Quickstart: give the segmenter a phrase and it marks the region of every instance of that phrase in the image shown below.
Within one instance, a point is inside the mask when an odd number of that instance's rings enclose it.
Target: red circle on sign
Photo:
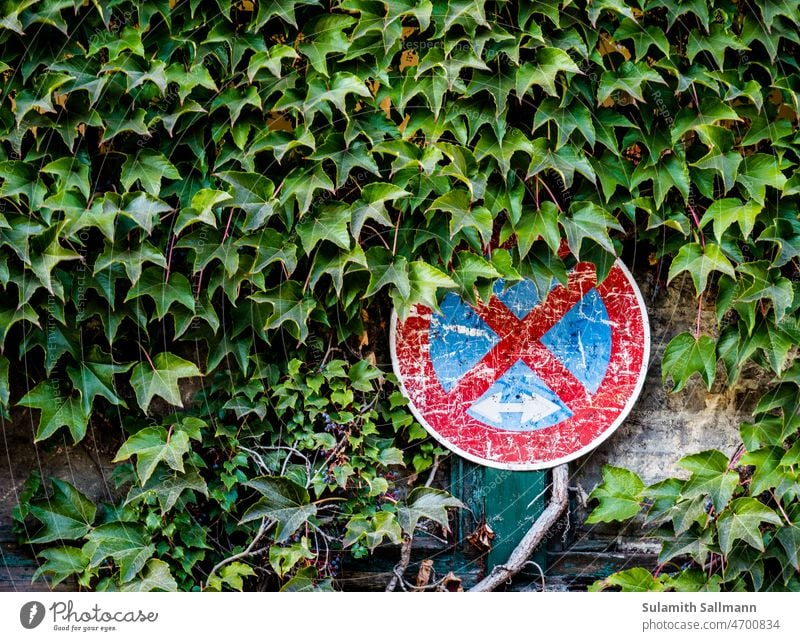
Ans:
[[[498,342],[448,390],[443,387],[432,363],[430,337],[433,312],[424,305],[414,306],[405,322],[393,315],[391,333],[391,350],[394,369],[414,416],[443,445],[465,458],[486,466],[515,470],[533,470],[547,468],[575,459],[596,447],[613,433],[630,411],[643,385],[649,353],[649,327],[642,297],[632,277],[621,261],[617,261],[605,280],[598,285],[594,265],[580,262],[570,273],[567,288],[559,284],[538,304],[521,319],[510,311],[495,294],[487,303],[472,308],[497,336]],[[552,425],[528,431],[507,429],[487,424],[468,412],[517,361],[523,361],[568,409],[570,416]],[[598,293],[607,313],[611,342],[605,373],[594,391],[590,390],[539,340],[593,289]]]

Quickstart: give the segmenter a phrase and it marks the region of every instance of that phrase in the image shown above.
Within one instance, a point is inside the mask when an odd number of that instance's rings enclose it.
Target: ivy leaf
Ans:
[[[327,55],[346,53],[350,47],[350,42],[344,31],[355,23],[356,19],[350,16],[339,14],[332,15],[323,15],[303,28],[308,34],[297,46],[298,51],[306,56],[314,69],[323,76],[328,76],[327,63]]]
[[[464,508],[465,506],[462,502],[448,493],[441,490],[427,487],[419,487],[412,490],[405,501],[397,506],[397,519],[403,531],[410,535],[416,530],[418,522],[422,519],[430,519],[442,527],[447,532],[449,528],[447,508]]]
[[[364,81],[354,74],[346,72],[337,72],[333,77],[329,87],[320,82],[319,83],[309,82],[309,96],[303,106],[303,111],[307,118],[315,112],[319,104],[324,101],[331,103],[349,120],[348,110],[346,104],[346,99],[348,95],[354,94],[363,98],[372,98],[372,94]]]
[[[747,192],[752,200],[763,206],[765,204],[766,186],[782,191],[787,179],[780,169],[776,158],[770,155],[758,153],[743,158],[737,178],[737,183],[741,184]]]
[[[282,543],[286,541],[317,513],[317,506],[312,504],[307,490],[287,477],[281,476],[261,476],[248,481],[246,485],[257,491],[261,496],[257,502],[247,510],[240,523],[244,523],[263,518],[270,519],[276,521],[275,539],[276,543]]]
[[[794,289],[790,280],[780,275],[778,270],[770,269],[771,265],[766,261],[757,261],[738,265],[736,270],[747,277],[739,282],[744,286],[736,299],[742,302],[753,302],[765,299],[771,300],[775,311],[776,321],[781,322],[794,301]]]
[[[739,168],[743,159],[739,153],[733,151],[725,153],[713,149],[706,155],[691,165],[700,169],[714,171],[722,178],[724,190],[724,193],[728,193],[734,187],[738,173]]]
[[[691,63],[700,52],[707,51],[720,69],[725,69],[724,58],[726,49],[737,51],[750,50],[732,32],[723,25],[715,22],[711,26],[710,34],[706,35],[695,29],[689,32],[686,48],[687,59]]]
[[[491,237],[493,223],[493,219],[490,211],[484,207],[478,207],[472,208],[470,193],[463,189],[454,189],[436,198],[427,211],[443,211],[450,214],[450,237],[452,238],[461,230],[467,228],[473,228],[479,233],[484,244],[488,243]]]
[[[412,193],[388,183],[380,182],[366,184],[361,190],[361,197],[353,206],[351,210],[351,228],[353,237],[358,240],[365,222],[371,219],[386,227],[392,227],[392,222],[386,208],[386,202],[398,200],[412,195]]]
[[[451,278],[438,269],[423,261],[417,260],[409,263],[409,280],[411,289],[409,297],[405,297],[398,291],[390,292],[398,314],[402,318],[406,318],[412,304],[419,303],[438,311],[437,293],[439,288],[456,289],[457,285]]]
[[[713,271],[719,271],[735,279],[735,273],[732,265],[729,260],[722,252],[719,245],[707,242],[704,248],[697,242],[683,245],[673,260],[669,270],[668,282],[672,281],[677,275],[684,271],[689,271],[695,286],[698,296],[705,291],[709,274]]]
[[[75,188],[87,199],[91,196],[90,177],[90,164],[86,155],[82,154],[81,156],[57,158],[43,167],[40,171],[54,176],[57,182],[59,191],[65,191]]]
[[[587,523],[595,523],[617,521],[624,521],[632,518],[638,514],[642,507],[640,495],[644,487],[643,482],[634,472],[621,468],[605,464],[602,469],[602,481],[591,493],[588,499],[595,499],[600,502],[594,509],[586,520]]]
[[[640,102],[645,102],[642,92],[642,86],[646,83],[652,82],[666,84],[659,74],[643,62],[634,63],[630,61],[622,62],[617,71],[612,70],[604,72],[601,77],[597,94],[597,104],[600,105],[618,91],[622,91]]]
[[[283,59],[298,59],[299,55],[293,48],[283,44],[278,44],[273,46],[266,52],[255,52],[250,59],[247,72],[248,80],[252,83],[258,71],[265,68],[277,78],[281,78],[281,71]]]
[[[132,580],[142,570],[146,563],[155,553],[156,549],[154,544],[148,542],[151,538],[143,526],[132,522],[113,522],[100,525],[92,530],[87,536],[87,542],[84,547],[84,551],[90,559],[90,563],[93,567],[97,567],[106,559],[110,557],[119,565],[121,582],[126,583]]]
[[[380,170],[373,157],[372,152],[365,142],[358,140],[349,145],[345,141],[343,135],[334,133],[327,137],[323,146],[319,147],[315,153],[309,157],[313,160],[323,161],[327,160],[333,163],[336,177],[336,189],[340,189],[347,181],[353,169],[357,167],[368,171],[376,176],[380,176]]]
[[[58,382],[54,380],[44,380],[28,393],[19,401],[20,405],[37,409],[41,411],[35,438],[36,442],[44,440],[52,436],[60,427],[67,426],[75,444],[84,438],[88,424],[88,412],[84,412],[84,404],[80,394],[65,394],[59,389]]]
[[[139,56],[144,57],[144,50],[141,37],[141,33],[139,30],[129,26],[125,26],[117,32],[109,30],[96,33],[90,40],[89,55],[93,55],[102,49],[107,49],[109,60],[114,60],[124,51],[130,51]]]
[[[136,284],[141,276],[143,263],[150,262],[165,268],[167,264],[165,256],[145,240],[134,249],[124,249],[107,242],[105,250],[97,259],[94,266],[94,276],[113,265],[122,264],[132,285]]]
[[[350,236],[348,229],[351,213],[349,207],[341,204],[323,206],[316,212],[306,215],[298,224],[296,230],[306,254],[309,255],[321,240],[328,240],[345,250],[350,248]]]
[[[701,226],[705,226],[709,221],[713,221],[714,234],[718,242],[722,242],[722,235],[734,222],[738,223],[740,229],[745,239],[749,238],[755,224],[756,218],[763,208],[762,204],[750,201],[744,203],[735,197],[716,201],[709,206],[701,221]]]
[[[228,110],[229,116],[229,123],[232,128],[240,117],[242,112],[246,106],[252,107],[260,112],[262,108],[262,103],[255,85],[250,85],[243,91],[232,87],[222,92],[213,100],[211,111],[212,113],[224,106]]]
[[[316,301],[306,296],[301,285],[296,281],[288,281],[265,292],[252,295],[251,299],[258,303],[268,303],[272,310],[265,323],[264,330],[275,329],[287,324],[287,332],[301,342],[304,342],[308,336],[308,328],[307,323],[309,315],[316,307]]]
[[[30,269],[44,286],[51,294],[55,293],[53,286],[52,273],[53,269],[63,261],[80,260],[82,257],[77,253],[62,246],[59,242],[57,237],[53,237],[52,242],[40,252],[32,256],[30,262]]]
[[[665,591],[664,585],[654,577],[650,571],[644,568],[633,568],[617,572],[602,580],[596,582],[590,586],[589,591],[599,591],[607,587],[618,587],[624,592],[661,592]]]
[[[308,549],[305,536],[301,543],[297,543],[287,546],[271,546],[269,550],[269,563],[281,579],[300,561],[304,559],[312,559],[316,556]]]
[[[126,372],[132,367],[134,363],[118,364],[107,362],[111,359],[110,355],[104,355],[97,346],[92,346],[87,357],[81,361],[78,367],[68,367],[67,372],[75,389],[80,390],[84,414],[89,415],[95,397],[101,396],[113,404],[128,408],[123,399],[118,396],[114,382],[114,375]]]
[[[778,528],[775,534],[775,537],[785,551],[788,562],[796,571],[800,571],[800,563],[798,560],[798,550],[800,550],[800,527],[795,524]]]
[[[690,377],[698,372],[709,390],[716,375],[716,343],[710,336],[702,335],[696,338],[687,331],[674,337],[666,347],[662,360],[662,381],[666,382],[668,377],[672,377],[673,383],[672,394],[681,391]]]
[[[147,563],[140,579],[134,580],[119,587],[122,592],[149,592],[154,591],[175,592],[178,590],[178,586],[170,571],[169,565],[165,562],[159,559],[150,559]]]
[[[281,262],[289,274],[293,273],[297,265],[297,246],[289,241],[287,237],[272,229],[266,228],[256,236],[244,238],[237,242],[242,245],[256,248],[256,252],[250,272],[262,272],[266,267],[275,262]],[[196,263],[195,270],[199,268]]]
[[[619,26],[613,35],[613,39],[618,42],[629,38],[633,41],[637,62],[646,56],[650,49],[653,45],[668,57],[670,53],[670,47],[668,39],[663,29],[655,26],[645,26],[635,20],[629,18],[621,21]]]
[[[42,528],[28,541],[33,544],[40,544],[82,538],[91,528],[96,516],[96,507],[94,502],[88,498],[68,482],[57,479],[51,479],[53,494],[48,498],[32,501],[29,509],[31,514],[42,523]]]
[[[402,530],[393,513],[381,511],[370,517],[362,514],[357,514],[350,519],[347,524],[343,541],[343,546],[348,547],[362,540],[371,552],[387,538],[394,544],[399,544],[402,538]]]
[[[623,229],[619,222],[603,208],[591,202],[581,202],[571,207],[569,216],[562,215],[560,221],[563,227],[570,250],[575,257],[579,259],[582,243],[585,238],[591,239],[610,254],[616,255],[616,250],[609,234],[609,230],[623,231]]]
[[[737,472],[729,469],[729,460],[727,456],[718,450],[708,450],[703,452],[685,457],[679,461],[679,465],[690,472],[691,476],[682,489],[682,496],[689,499],[706,495],[710,497],[715,511],[718,515],[729,502],[739,483],[739,476]]]
[[[178,85],[178,89],[177,94],[182,105],[186,99],[198,85],[214,92],[219,91],[216,84],[209,72],[203,64],[192,64],[187,71],[183,64],[175,63],[168,66],[166,70],[166,76],[168,83],[174,83]]]
[[[163,516],[176,505],[179,498],[187,491],[195,491],[207,497],[208,493],[207,484],[193,465],[184,463],[186,472],[182,473],[163,467],[156,467],[155,471],[143,485],[132,487],[126,499],[126,505],[135,503],[155,495]]]
[[[526,258],[535,241],[541,238],[553,252],[557,252],[561,244],[561,235],[558,222],[559,218],[558,211],[554,203],[547,201],[542,203],[538,211],[524,210],[519,222],[513,226],[517,237],[517,245],[521,258]]]
[[[130,381],[135,392],[139,406],[146,414],[154,396],[158,396],[172,405],[183,407],[182,401],[178,384],[181,378],[198,377],[203,376],[196,365],[175,355],[168,352],[163,352],[158,354],[153,358],[152,363],[139,363],[133,370]]]
[[[517,128],[512,128],[499,135],[494,129],[485,129],[477,143],[474,151],[476,160],[480,161],[487,156],[493,157],[498,163],[502,175],[505,180],[511,168],[511,160],[515,153],[521,152],[530,157],[533,152],[533,146],[526,136]]]
[[[89,562],[87,555],[80,548],[69,546],[61,546],[47,548],[39,552],[37,556],[43,559],[33,576],[31,581],[36,581],[41,577],[46,575],[50,577],[50,586],[53,588],[71,576],[83,574]],[[79,583],[83,584],[79,578]]]
[[[745,497],[734,500],[720,517],[717,522],[720,548],[724,555],[729,555],[736,541],[741,540],[762,552],[765,550],[760,527],[762,523],[781,525],[781,519],[773,510],[754,498]]]
[[[172,211],[172,207],[162,200],[146,192],[129,192],[124,195],[116,211],[107,207],[108,203],[115,208],[114,201],[110,199],[111,194],[107,194],[103,201],[103,218],[104,225],[101,229],[106,232],[105,222],[110,214],[118,212],[135,221],[137,225],[146,231],[148,235],[151,235],[160,215]],[[113,234],[105,233],[107,238],[113,239]]]
[[[117,453],[114,462],[124,461],[135,455],[137,459],[136,464],[137,475],[142,486],[146,484],[156,469],[159,463],[163,461],[172,469],[180,472],[184,471],[183,457],[190,452],[189,435],[181,429],[171,433],[162,427],[147,427],[134,434],[125,441]]]
[[[144,271],[137,283],[129,289],[125,302],[136,299],[142,296],[148,296],[154,301],[156,309],[156,316],[160,321],[169,311],[176,301],[192,312],[195,308],[195,301],[191,285],[187,278],[179,273],[173,273],[169,275],[169,280],[165,282],[165,274],[163,270],[157,267],[151,267]]]
[[[407,259],[402,256],[393,256],[390,251],[382,247],[371,247],[366,253],[368,267],[370,274],[370,279],[364,297],[369,298],[373,296],[385,286],[392,285],[396,288],[399,295],[404,299],[409,299],[411,292],[411,286]]]
[[[522,97],[534,85],[540,86],[549,95],[557,97],[555,83],[559,72],[563,71],[567,73],[582,73],[580,69],[566,52],[561,49],[550,47],[541,47],[537,53],[537,64],[526,63],[519,67],[516,73],[516,82],[515,87],[517,96]]]
[[[225,206],[238,207],[245,212],[246,218],[242,228],[243,232],[247,232],[262,228],[273,214],[276,201],[274,197],[274,185],[271,180],[260,174],[256,173],[226,171],[215,174],[232,187],[232,200]]]
[[[146,193],[156,196],[160,193],[162,178],[179,180],[181,176],[177,169],[164,154],[150,149],[142,149],[138,154],[128,156],[122,167],[120,180],[125,189],[129,190],[134,183],[138,181]]]

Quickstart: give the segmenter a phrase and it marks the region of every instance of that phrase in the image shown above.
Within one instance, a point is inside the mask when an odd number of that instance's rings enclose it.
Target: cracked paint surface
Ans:
[[[627,270],[618,262],[604,281],[598,285],[593,265],[580,262],[570,274],[568,286],[556,285],[542,301],[529,280],[506,288],[498,283],[489,302],[472,308],[453,293],[444,298],[440,314],[418,305],[404,322],[395,321],[392,336],[392,352],[395,369],[416,418],[443,444],[466,458],[488,465],[513,469],[541,469],[575,458],[600,443],[615,429],[630,409],[644,379],[649,348],[648,323],[640,295]]]

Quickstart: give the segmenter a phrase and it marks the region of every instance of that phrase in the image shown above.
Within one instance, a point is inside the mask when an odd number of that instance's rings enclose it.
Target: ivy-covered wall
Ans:
[[[798,497],[795,345],[800,341],[798,179],[798,5],[797,1],[635,0],[532,2],[465,0],[299,0],[159,0],[147,1],[27,0],[0,4],[0,405],[4,422],[23,411],[33,421],[30,448],[101,442],[114,452],[119,499],[97,504],[67,480],[30,477],[14,514],[16,533],[40,555],[40,575],[97,589],[330,589],[342,558],[364,558],[379,545],[407,541],[421,524],[447,532],[449,508],[460,509],[460,501],[422,483],[444,454],[414,421],[385,366],[388,315],[456,290],[468,300],[487,299],[496,280],[532,279],[543,294],[579,260],[593,263],[601,280],[619,255],[662,296],[666,283],[689,277],[692,324],[675,326],[657,366],[677,393],[698,376],[704,385],[731,385],[757,367],[772,384],[734,453],[709,452],[684,461],[689,476],[647,488],[638,475],[606,466],[590,520],[627,520],[644,510],[664,528],[665,561],[688,556],[685,571],[637,574],[647,588],[797,586]]]

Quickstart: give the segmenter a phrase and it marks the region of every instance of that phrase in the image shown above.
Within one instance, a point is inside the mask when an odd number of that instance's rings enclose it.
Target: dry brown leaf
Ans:
[[[420,567],[416,579],[416,585],[418,589],[423,589],[428,586],[433,568],[433,559],[425,559],[420,563]]]
[[[490,526],[485,522],[481,522],[473,533],[470,534],[467,538],[468,542],[477,549],[482,552],[488,552],[492,547],[492,540],[495,538],[495,534]]]

